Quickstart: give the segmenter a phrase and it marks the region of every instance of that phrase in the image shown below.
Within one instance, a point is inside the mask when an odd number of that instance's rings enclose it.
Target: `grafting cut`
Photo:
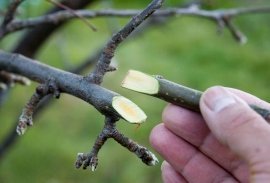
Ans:
[[[128,73],[122,83],[122,87],[138,92],[152,96],[166,101],[173,104],[189,109],[196,112],[200,112],[199,104],[202,92],[173,82],[165,79],[160,76],[151,76],[147,74],[137,71],[132,70],[128,72]],[[262,108],[253,104],[249,104],[250,107],[267,121],[270,123],[270,110]],[[147,90],[143,87],[147,85]]]

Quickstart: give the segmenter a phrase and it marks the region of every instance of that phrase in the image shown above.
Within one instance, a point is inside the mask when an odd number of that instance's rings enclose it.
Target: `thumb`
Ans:
[[[264,176],[268,176],[266,180],[270,180],[270,159],[269,155],[270,151],[270,125],[259,115],[250,108],[247,103],[229,91],[222,87],[213,87],[204,92],[200,102],[201,112],[207,124],[212,132],[220,142],[228,146],[233,152],[237,154],[251,166],[250,169],[255,174],[252,174],[253,180],[259,177],[261,181],[261,173]]]

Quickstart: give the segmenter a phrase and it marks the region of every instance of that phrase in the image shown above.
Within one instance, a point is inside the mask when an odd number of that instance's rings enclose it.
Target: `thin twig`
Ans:
[[[93,72],[87,76],[88,80],[93,82],[97,84],[98,84],[102,83],[104,75],[105,75],[108,70],[110,66],[111,60],[113,57],[116,49],[136,28],[146,19],[158,9],[162,6],[163,0],[153,0],[144,10],[137,15],[132,18],[118,33],[116,33],[106,45],[103,50],[98,62]]]
[[[51,0],[46,0],[49,2],[68,11],[69,12],[80,19],[89,27],[94,31],[97,31],[97,28],[94,26],[86,19],[82,16],[76,13],[76,11],[61,3]]]
[[[31,81],[25,77],[11,73],[9,73],[5,71],[0,71],[0,83],[3,83],[7,85],[8,86],[12,86],[16,83],[23,85],[26,85],[27,86],[31,84]]]
[[[23,135],[25,132],[27,128],[27,126],[32,126],[33,124],[33,115],[39,104],[44,97],[49,94],[52,94],[57,98],[61,97],[60,96],[60,92],[57,87],[55,83],[51,81],[49,81],[49,82],[45,84],[41,84],[41,85],[37,87],[36,91],[30,99],[23,109],[22,113],[19,119],[19,122],[17,126],[16,131],[19,135]]]

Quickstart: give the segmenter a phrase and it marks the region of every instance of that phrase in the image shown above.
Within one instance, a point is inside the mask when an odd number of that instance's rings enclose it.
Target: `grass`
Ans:
[[[213,85],[223,85],[242,89],[269,101],[270,97],[269,91],[270,87],[268,83],[270,62],[269,26],[266,22],[270,15],[244,17],[238,20],[239,25],[249,38],[248,44],[241,46],[235,42],[227,31],[221,36],[216,36],[215,25],[208,21],[192,18],[172,18],[164,25],[149,29],[136,39],[125,42],[117,51],[116,58],[119,65],[119,70],[106,76],[103,86],[119,93],[129,98],[140,106],[148,116],[148,121],[138,129],[121,120],[118,125],[122,132],[142,144],[151,148],[148,141],[148,137],[152,128],[161,121],[161,112],[166,103],[159,100],[120,88],[120,84],[126,72],[130,69],[138,70],[151,74],[158,74],[176,82],[198,89],[203,90]],[[66,182],[131,182],[135,183],[148,182],[161,182],[159,165],[154,167],[148,167],[143,164],[132,154],[111,140],[106,144],[99,155],[100,163],[96,172],[77,170],[73,166],[77,152],[88,152],[102,127],[103,118],[93,107],[84,102],[70,96],[63,95],[60,100],[54,102],[39,118],[35,120],[36,124],[22,137],[0,163],[0,182],[40,182],[51,183]],[[92,23],[98,27],[99,31],[95,34],[79,21],[74,21],[52,36],[43,48],[38,58],[48,64],[61,68],[78,64],[83,59],[103,45],[110,35],[105,20],[93,20]],[[10,95],[5,107],[0,109],[1,126],[0,131],[0,136],[2,139],[11,127],[19,112],[34,90],[34,86],[28,88],[17,86]],[[118,22],[122,25],[128,20],[124,19]]]

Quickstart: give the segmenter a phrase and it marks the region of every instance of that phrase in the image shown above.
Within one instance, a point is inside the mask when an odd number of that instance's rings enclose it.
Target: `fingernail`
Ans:
[[[220,87],[216,87],[212,89],[208,91],[207,91],[204,97],[204,102],[209,109],[214,112],[219,112],[233,104],[237,102],[236,101],[233,95],[232,95],[227,91],[224,88]]]
[[[163,161],[160,168],[161,168],[161,171],[166,167],[168,163],[165,161]]]

